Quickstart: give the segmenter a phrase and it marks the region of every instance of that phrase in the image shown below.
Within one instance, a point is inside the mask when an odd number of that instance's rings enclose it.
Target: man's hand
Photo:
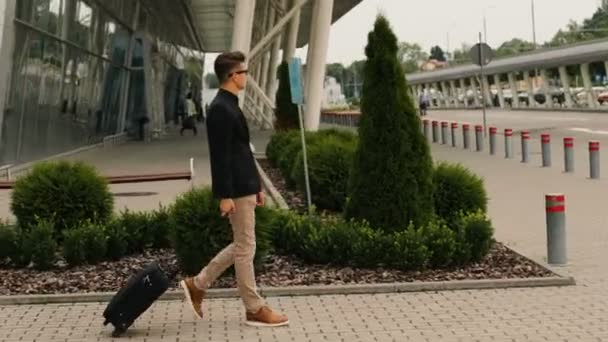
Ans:
[[[233,200],[231,199],[222,199],[220,202],[220,211],[222,216],[224,217],[228,216],[236,211],[236,207]]]
[[[257,195],[257,205],[260,206],[265,206],[265,196],[264,192],[259,192]]]

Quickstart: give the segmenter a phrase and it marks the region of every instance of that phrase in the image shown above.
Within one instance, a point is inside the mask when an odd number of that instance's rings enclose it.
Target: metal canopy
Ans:
[[[538,68],[555,68],[561,66],[573,65],[600,61],[604,61],[608,59],[608,40],[603,39],[562,48],[546,49],[528,53],[522,54],[518,56],[494,60],[484,67],[484,73],[488,75],[505,73],[519,71],[529,71]],[[406,75],[409,84],[413,85],[460,79],[471,77],[479,74],[479,67],[475,65],[470,64],[435,71],[415,73]]]
[[[232,37],[233,17],[235,4],[235,0],[183,0],[191,10],[193,24],[202,42],[202,45],[205,52],[219,52],[229,50]],[[309,1],[303,8],[301,14],[299,33],[297,47],[303,47],[308,43],[310,32],[310,27],[312,12],[312,2]],[[334,0],[334,7],[332,17],[332,24],[339,19],[363,0]],[[261,25],[262,20],[257,11],[254,20],[254,25]],[[257,0],[257,8],[263,0]]]
[[[141,0],[141,8],[142,14],[138,23],[138,30],[144,30],[154,37],[166,42],[205,52],[219,52],[228,50],[231,46],[235,0]],[[96,2],[99,6],[110,12],[126,26],[132,28],[132,17],[134,13],[134,2],[122,0],[87,0]],[[310,33],[312,10],[312,0],[302,7],[297,47],[304,47],[308,42]],[[332,16],[332,24],[338,20],[363,0],[334,0],[334,6]],[[280,0],[256,0],[256,17],[254,17],[254,32],[258,31],[262,24],[264,18],[258,14],[264,13],[266,1],[273,1],[275,6],[279,5]],[[261,38],[259,34],[254,34],[252,41],[252,46]]]

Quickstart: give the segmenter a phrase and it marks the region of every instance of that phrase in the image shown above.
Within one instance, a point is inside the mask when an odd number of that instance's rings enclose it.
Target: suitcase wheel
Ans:
[[[112,337],[116,337],[115,338],[119,337],[126,332],[127,329],[120,327],[116,327],[112,334]]]

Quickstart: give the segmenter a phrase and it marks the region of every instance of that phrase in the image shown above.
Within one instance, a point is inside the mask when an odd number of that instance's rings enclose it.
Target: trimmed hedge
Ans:
[[[172,207],[172,225],[171,238],[181,270],[189,275],[197,274],[215,255],[232,242],[232,231],[228,219],[222,217],[219,213],[219,201],[214,199],[209,188],[196,188],[180,196]],[[272,217],[266,216],[267,223],[263,223],[266,212],[259,207],[256,213],[260,216],[256,226],[256,251],[254,263],[259,266],[265,259],[269,252],[271,244],[267,240],[272,234],[269,230],[272,226]]]
[[[113,209],[113,198],[109,190],[107,181],[97,173],[93,167],[82,162],[58,161],[60,162],[46,162],[37,164],[29,174],[17,180],[12,194],[11,209],[22,228],[27,230],[36,225],[39,219],[48,221],[55,227],[55,237],[61,239],[63,230],[76,227],[83,221],[89,220],[96,223],[105,223],[111,216]]]
[[[79,227],[68,230],[64,232],[63,254],[64,258],[68,264],[73,266],[86,263],[95,264],[100,262],[106,259],[107,253],[108,242],[105,231],[103,226],[88,221],[82,223]]]
[[[319,208],[342,212],[346,199],[346,190],[354,152],[357,146],[357,137],[354,133],[338,129],[328,129],[315,132],[306,132],[309,173],[313,203]],[[305,193],[305,183],[300,131],[292,131],[275,133],[267,147],[266,154],[271,164],[280,170],[286,182],[288,187],[298,189]]]
[[[348,221],[335,216],[301,215],[289,212],[277,213],[276,225],[273,242],[277,251],[283,254],[293,254],[307,262],[325,264],[334,264],[359,267],[377,267],[382,266],[405,270],[419,270],[429,267],[439,268],[463,264],[471,260],[481,260],[488,252],[492,242],[492,224],[482,212],[463,215],[453,231],[445,222],[437,218],[433,219],[425,226],[419,229],[410,224],[407,229],[388,232],[374,229],[364,222]]]
[[[48,270],[53,266],[56,259],[56,253],[58,246],[55,240],[54,235],[55,229],[52,223],[47,221],[40,221],[27,232],[25,234],[23,249],[31,253],[31,259],[34,265],[37,270]]]
[[[321,139],[307,149],[308,157],[308,168],[312,201],[318,208],[330,210],[339,212],[343,210],[345,203],[350,169],[356,145],[352,143],[340,139],[336,136],[329,136]],[[306,187],[304,171],[303,155],[301,151],[297,156],[291,172],[291,178],[295,181],[297,189],[304,193],[306,192]]]
[[[8,258],[15,253],[18,236],[16,235],[18,234],[15,227],[10,225],[7,221],[0,220],[0,263]]]
[[[479,210],[485,212],[487,208],[487,203],[488,199],[482,179],[471,171],[460,164],[453,164],[445,162],[441,162],[435,168],[433,175],[433,182],[435,189],[434,199],[435,203],[435,210],[437,215],[447,220],[451,220],[457,218],[461,212],[475,212]]]

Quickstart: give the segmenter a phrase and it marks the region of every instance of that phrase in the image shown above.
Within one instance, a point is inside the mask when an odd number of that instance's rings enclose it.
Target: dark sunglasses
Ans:
[[[232,77],[232,75],[237,74],[244,74],[248,73],[248,70],[246,69],[244,70],[242,70],[236,71],[230,74],[229,77]]]

